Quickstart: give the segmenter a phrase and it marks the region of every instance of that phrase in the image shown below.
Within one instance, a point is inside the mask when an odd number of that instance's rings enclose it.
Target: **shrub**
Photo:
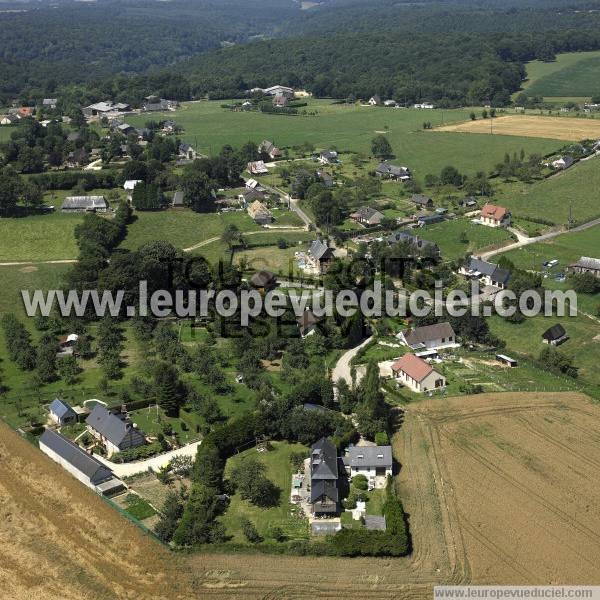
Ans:
[[[387,433],[385,432],[378,432],[375,436],[375,440],[374,438],[375,443],[379,446],[389,445],[389,437]]]
[[[246,518],[242,518],[241,525],[243,534],[250,543],[260,543],[263,539],[258,532],[254,524],[250,520]]]
[[[368,487],[368,481],[365,475],[360,474],[355,476],[352,479],[352,485],[359,490],[367,491]]]

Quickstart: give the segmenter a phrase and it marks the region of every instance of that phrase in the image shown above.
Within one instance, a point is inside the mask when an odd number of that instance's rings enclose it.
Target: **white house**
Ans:
[[[480,214],[480,223],[490,227],[508,227],[511,223],[511,213],[506,208],[489,203],[486,203],[483,207]]]
[[[125,488],[122,481],[115,477],[111,470],[92,455],[88,453],[73,442],[54,431],[48,429],[41,436],[39,442],[39,449],[61,466],[77,479],[89,488],[103,495],[111,495]]]
[[[337,151],[327,151],[325,152],[321,152],[319,156],[319,162],[322,164],[334,164],[338,163],[338,155]]]
[[[573,165],[574,161],[573,157],[567,156],[563,156],[556,160],[551,163],[553,168],[556,169],[564,170],[568,168]]]
[[[369,487],[374,488],[383,488],[386,484],[386,479],[388,475],[392,475],[392,467],[393,463],[391,446],[356,446],[350,447],[344,459],[344,463],[348,473],[351,478],[357,475],[364,475],[369,482]]]
[[[381,99],[379,95],[374,95],[369,99],[368,104],[372,106],[380,106],[382,103]]]
[[[456,335],[452,327],[448,322],[445,322],[416,328],[398,333],[396,337],[405,345],[414,350],[427,350],[432,349],[437,350],[443,348],[454,348],[459,346],[456,339]]]
[[[469,263],[463,266],[459,270],[459,274],[463,275],[470,279],[478,279],[483,285],[496,287],[502,289],[506,288],[509,281],[511,273],[506,269],[501,268],[496,264],[487,262],[476,258],[471,257]]]
[[[57,398],[49,405],[49,416],[52,421],[58,425],[68,425],[77,422],[77,414],[68,403],[63,400]]]
[[[146,440],[142,432],[135,428],[133,424],[128,420],[124,414],[112,412],[104,406],[100,404],[96,404],[94,408],[86,420],[87,430],[95,437],[102,442],[106,449],[108,456],[118,452],[136,447],[145,444]]]
[[[411,353],[407,353],[399,359],[393,363],[391,368],[394,377],[413,391],[419,393],[425,392],[446,387],[446,378],[435,370],[431,365],[420,358]]]

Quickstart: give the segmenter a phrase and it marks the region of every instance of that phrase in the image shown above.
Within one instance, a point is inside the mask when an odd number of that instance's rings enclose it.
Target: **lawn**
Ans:
[[[0,218],[0,262],[37,261],[72,259],[77,258],[78,252],[74,233],[75,226],[82,220],[83,216],[79,214],[63,214],[59,212],[53,212],[48,214],[27,216],[18,218]]]
[[[140,521],[148,518],[156,514],[156,512],[148,502],[136,494],[129,493],[125,500],[125,506],[124,510],[131,516]]]
[[[212,213],[197,213],[187,209],[177,209],[157,212],[136,212],[134,221],[128,227],[128,234],[121,247],[133,250],[146,243],[158,240],[166,240],[178,248],[186,248],[215,237],[219,238],[226,226],[230,224],[236,225],[240,231],[259,231],[260,227],[253,222],[246,212]]]
[[[308,456],[309,449],[301,444],[292,444],[285,442],[271,442],[272,450],[258,454],[256,449],[252,448],[229,459],[226,465],[225,474],[226,478],[235,465],[240,464],[247,456],[257,457],[266,467],[265,476],[281,489],[280,505],[269,508],[263,508],[257,507],[242,499],[238,493],[234,494],[231,498],[231,502],[226,512],[220,519],[235,542],[247,542],[241,530],[241,517],[247,517],[256,527],[258,531],[263,537],[267,535],[270,526],[280,526],[289,538],[308,538],[308,529],[306,519],[290,515],[290,501],[292,467],[289,459],[293,453],[303,452]]]
[[[456,219],[425,227],[417,231],[418,235],[424,239],[437,243],[441,250],[443,260],[452,260],[461,257],[470,252],[475,252],[489,246],[511,240],[511,234],[504,229],[492,228],[475,224],[466,219]],[[466,235],[467,243],[460,241],[463,231]]]
[[[469,120],[470,109],[420,111],[412,109],[387,109],[382,107],[350,106],[335,104],[327,100],[309,100],[309,110],[318,112],[317,116],[300,116],[290,117],[251,112],[234,112],[221,108],[223,101],[185,103],[178,112],[155,116],[155,118],[173,118],[184,128],[183,139],[191,144],[197,142],[200,153],[216,154],[225,143],[237,148],[249,140],[259,143],[264,139],[272,140],[280,147],[292,147],[307,142],[320,149],[335,148],[369,155],[372,138],[383,130],[388,138],[398,161],[410,167],[420,180],[428,173],[439,173],[449,162],[465,173],[489,170],[500,161],[506,152],[518,152],[523,148],[527,154],[536,152],[546,154],[559,147],[557,143],[549,140],[503,136],[474,136],[454,133],[423,133],[423,121],[430,121],[434,126]],[[131,125],[142,126],[147,117],[141,116],[130,118]]]
[[[527,71],[528,81],[522,86],[528,95],[539,95],[545,97],[589,97],[598,92],[596,82],[600,76],[600,51],[592,52],[568,53],[558,55],[555,61],[548,63],[533,61],[527,65]]]

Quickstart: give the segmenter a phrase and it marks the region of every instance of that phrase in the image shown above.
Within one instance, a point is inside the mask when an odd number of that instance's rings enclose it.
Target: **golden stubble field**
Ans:
[[[482,119],[434,128],[430,131],[441,131],[467,133],[490,134],[514,136],[557,139],[568,141],[579,141],[585,139],[600,139],[600,120],[569,117],[549,117],[530,115],[506,115],[489,119]]]
[[[0,598],[233,598],[246,599],[359,598],[363,599],[430,598],[434,583],[594,583],[600,579],[600,494],[598,485],[600,461],[600,409],[577,394],[493,394],[427,401],[409,407],[401,432],[394,437],[395,453],[403,465],[398,481],[410,517],[415,553],[406,559],[342,559],[256,555],[172,554],[124,520],[106,504],[4,425],[0,425]]]

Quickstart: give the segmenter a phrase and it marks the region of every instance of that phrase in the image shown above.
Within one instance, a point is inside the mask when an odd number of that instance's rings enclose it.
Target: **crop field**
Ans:
[[[21,438],[0,423],[0,492],[2,496],[0,588],[14,599],[42,596],[51,599],[126,597],[182,599],[188,597],[260,599],[349,598],[388,600],[399,597],[430,598],[432,586],[438,583],[594,583],[600,576],[600,506],[595,476],[600,463],[600,409],[578,394],[514,394],[508,393],[425,401],[409,407],[402,430],[393,439],[396,453],[403,466],[398,483],[410,520],[414,549],[412,556],[401,559],[346,559],[238,554],[172,554],[128,522],[97,496]]]
[[[557,56],[556,61],[548,63],[537,61],[532,62],[527,65],[527,72],[528,80],[523,87],[528,95],[538,95],[548,99],[556,97],[572,97],[589,98],[598,91],[596,83],[600,74],[600,52],[565,53]]]
[[[523,137],[528,138],[545,138],[569,141],[580,141],[584,139],[595,139],[600,137],[600,120],[568,117],[556,117],[525,115],[506,115],[488,119],[471,120],[456,124],[448,125],[435,129],[434,131],[483,134],[493,138],[494,135]]]
[[[423,131],[423,121],[430,121],[434,127],[446,124],[459,123],[468,119],[470,110],[439,110],[389,109],[378,107],[333,104],[327,100],[310,100],[305,110],[318,112],[316,116],[289,116],[266,114],[255,112],[235,112],[222,108],[223,101],[201,101],[184,104],[179,111],[153,115],[154,120],[164,118],[174,119],[185,129],[182,138],[203,153],[216,154],[225,143],[237,148],[249,140],[259,143],[264,139],[271,140],[280,147],[292,147],[307,142],[319,149],[335,148],[339,151],[349,151],[370,155],[371,139],[381,131],[387,136],[398,161],[410,167],[419,179],[430,173],[439,173],[452,157],[451,163],[463,172],[470,173],[490,169],[501,160],[505,153],[519,152],[523,148],[526,153],[548,153],[560,147],[555,142],[543,139],[519,138],[498,135],[474,137],[436,131],[434,138]],[[145,114],[128,119],[133,126],[141,126],[149,119]]]

